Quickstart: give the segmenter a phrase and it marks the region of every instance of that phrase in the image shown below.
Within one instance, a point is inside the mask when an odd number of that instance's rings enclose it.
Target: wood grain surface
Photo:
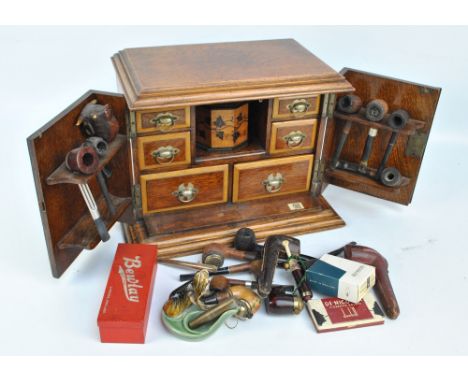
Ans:
[[[308,150],[312,151],[315,147],[315,142],[317,126],[317,119],[306,119],[308,120],[303,120],[279,122],[272,122],[272,129],[270,151],[271,154],[280,153],[286,153],[295,154],[297,151]],[[287,136],[296,132],[306,135],[300,144],[293,146],[289,146],[288,143]]]
[[[198,207],[218,203],[227,202],[228,196],[228,165],[219,165],[217,166],[202,167],[183,170],[145,175],[141,175],[141,185],[143,208],[144,213],[149,213],[162,211]],[[173,193],[176,192],[181,184],[187,186],[190,182],[197,191],[196,197],[191,202],[185,203],[181,202]]]
[[[182,132],[180,133],[171,133],[151,136],[139,137],[137,139],[137,148],[140,170],[164,169],[184,165],[189,165],[191,161],[190,140],[190,132]],[[170,146],[180,151],[173,157],[175,158],[171,161],[159,161],[153,156],[153,152],[163,147],[167,147]]]
[[[416,131],[429,135],[440,94],[442,89],[350,69],[343,69],[342,73],[355,89],[355,93],[361,97],[364,106],[372,99],[383,99],[389,104],[389,112],[399,109],[406,109],[416,125],[424,126]],[[376,180],[371,180],[343,170],[327,170],[326,175],[326,181],[335,185],[406,205],[410,203],[414,192],[423,156],[419,157],[407,155],[406,151],[410,136],[401,133],[386,166],[398,168],[402,175],[410,179],[408,185],[396,188],[386,187]],[[368,132],[368,126],[354,123],[351,128],[349,136],[343,150],[341,158],[354,163],[360,160]],[[329,122],[324,144],[324,159],[330,160],[336,146],[337,136],[346,122],[342,119],[332,118]],[[373,149],[368,162],[369,167],[377,169],[385,151],[391,132],[380,128],[373,145]]]
[[[243,201],[264,198],[269,198],[281,195],[297,192],[308,191],[310,187],[310,183],[313,159],[313,155],[303,155],[299,156],[282,158],[246,163],[243,163],[234,165],[233,183],[233,202]],[[280,173],[284,181],[279,191],[272,193],[267,191],[264,183],[270,174],[274,175]]]
[[[222,102],[241,101],[302,94],[317,94],[329,92],[348,91],[353,90],[343,77],[293,39],[274,40],[187,45],[124,49],[113,56],[113,62],[120,82],[131,110],[188,105],[197,105]]]

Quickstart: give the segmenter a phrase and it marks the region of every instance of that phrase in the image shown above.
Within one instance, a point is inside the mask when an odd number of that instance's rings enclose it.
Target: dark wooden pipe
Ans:
[[[388,261],[379,253],[371,248],[359,245],[346,245],[344,249],[345,258],[351,260],[365,264],[374,266],[376,270],[376,282],[375,286],[378,297],[388,317],[392,319],[396,319],[399,316],[400,312],[399,306],[390,281],[388,271]]]
[[[234,258],[232,259],[251,261],[259,258],[260,256],[255,252],[250,252],[237,249],[224,244],[217,243],[213,243],[208,245],[203,248],[203,258],[211,254],[219,254],[226,258]]]

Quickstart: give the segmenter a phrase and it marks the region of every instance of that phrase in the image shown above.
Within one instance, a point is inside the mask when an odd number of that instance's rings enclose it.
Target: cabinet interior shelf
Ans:
[[[370,121],[365,118],[365,110],[363,107],[358,113],[354,114],[345,114],[338,111],[334,111],[334,117],[341,120],[353,122],[355,124],[352,126],[361,126],[367,128],[375,128],[392,132],[394,130],[387,124],[390,114],[386,114],[381,122],[376,122]],[[398,132],[399,134],[409,136],[415,134],[416,130],[423,129],[426,125],[424,121],[409,118],[408,122],[404,128]]]
[[[59,249],[79,248],[84,249],[92,249],[101,240],[92,218],[87,209],[85,211],[73,228],[65,234],[57,244]],[[102,218],[108,230],[111,228],[115,220],[115,216],[119,216],[124,213],[127,208],[131,203],[131,198],[129,197],[122,198],[111,194],[110,196],[115,207],[116,213],[114,217],[110,215],[108,208],[102,195],[98,198],[96,202]]]

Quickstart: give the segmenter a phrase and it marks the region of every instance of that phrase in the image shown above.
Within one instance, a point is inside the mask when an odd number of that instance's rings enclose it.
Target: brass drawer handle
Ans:
[[[274,173],[268,175],[267,179],[265,179],[262,183],[268,193],[274,193],[280,191],[281,188],[285,181],[281,173],[272,174]]]
[[[284,136],[283,135],[283,140],[285,140],[289,148],[293,148],[298,147],[303,143],[307,135],[300,131],[293,131],[288,134]]]
[[[198,193],[198,189],[195,188],[191,182],[186,185],[183,183],[178,186],[178,188],[176,191],[172,192],[172,195],[176,196],[180,202],[184,203],[188,203],[194,200],[196,197]]]
[[[291,104],[287,105],[288,110],[289,108],[290,113],[303,113],[307,112],[311,105],[311,104],[304,99],[295,99]]]
[[[174,126],[175,122],[175,121],[179,118],[171,113],[160,113],[155,117],[150,120],[150,122],[158,127],[162,130],[169,130]]]
[[[171,163],[174,159],[179,153],[180,151],[179,149],[172,146],[162,146],[152,152],[151,154],[154,160],[161,164]]]

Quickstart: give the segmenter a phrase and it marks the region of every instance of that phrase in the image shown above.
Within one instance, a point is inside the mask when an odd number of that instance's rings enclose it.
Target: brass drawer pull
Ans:
[[[298,147],[303,143],[307,135],[300,131],[293,131],[288,134],[284,136],[283,135],[283,140],[285,140],[289,148],[293,148]]]
[[[191,182],[186,185],[183,183],[179,185],[177,190],[172,193],[172,195],[176,196],[180,202],[184,203],[188,203],[194,200],[196,197],[198,193],[198,189],[195,188]]]
[[[282,186],[285,181],[281,173],[272,174],[274,173],[268,175],[267,179],[262,182],[267,192],[272,193],[279,192]]]
[[[179,118],[171,113],[160,113],[155,117],[150,120],[150,122],[165,131],[169,130],[174,126],[175,122],[175,121]]]
[[[154,160],[161,164],[170,163],[174,160],[174,158],[178,155],[180,151],[179,149],[172,146],[164,146],[160,147],[151,153],[152,156]]]
[[[288,110],[289,108],[290,113],[303,113],[307,112],[311,105],[311,104],[304,99],[295,99],[291,104],[287,105]]]

